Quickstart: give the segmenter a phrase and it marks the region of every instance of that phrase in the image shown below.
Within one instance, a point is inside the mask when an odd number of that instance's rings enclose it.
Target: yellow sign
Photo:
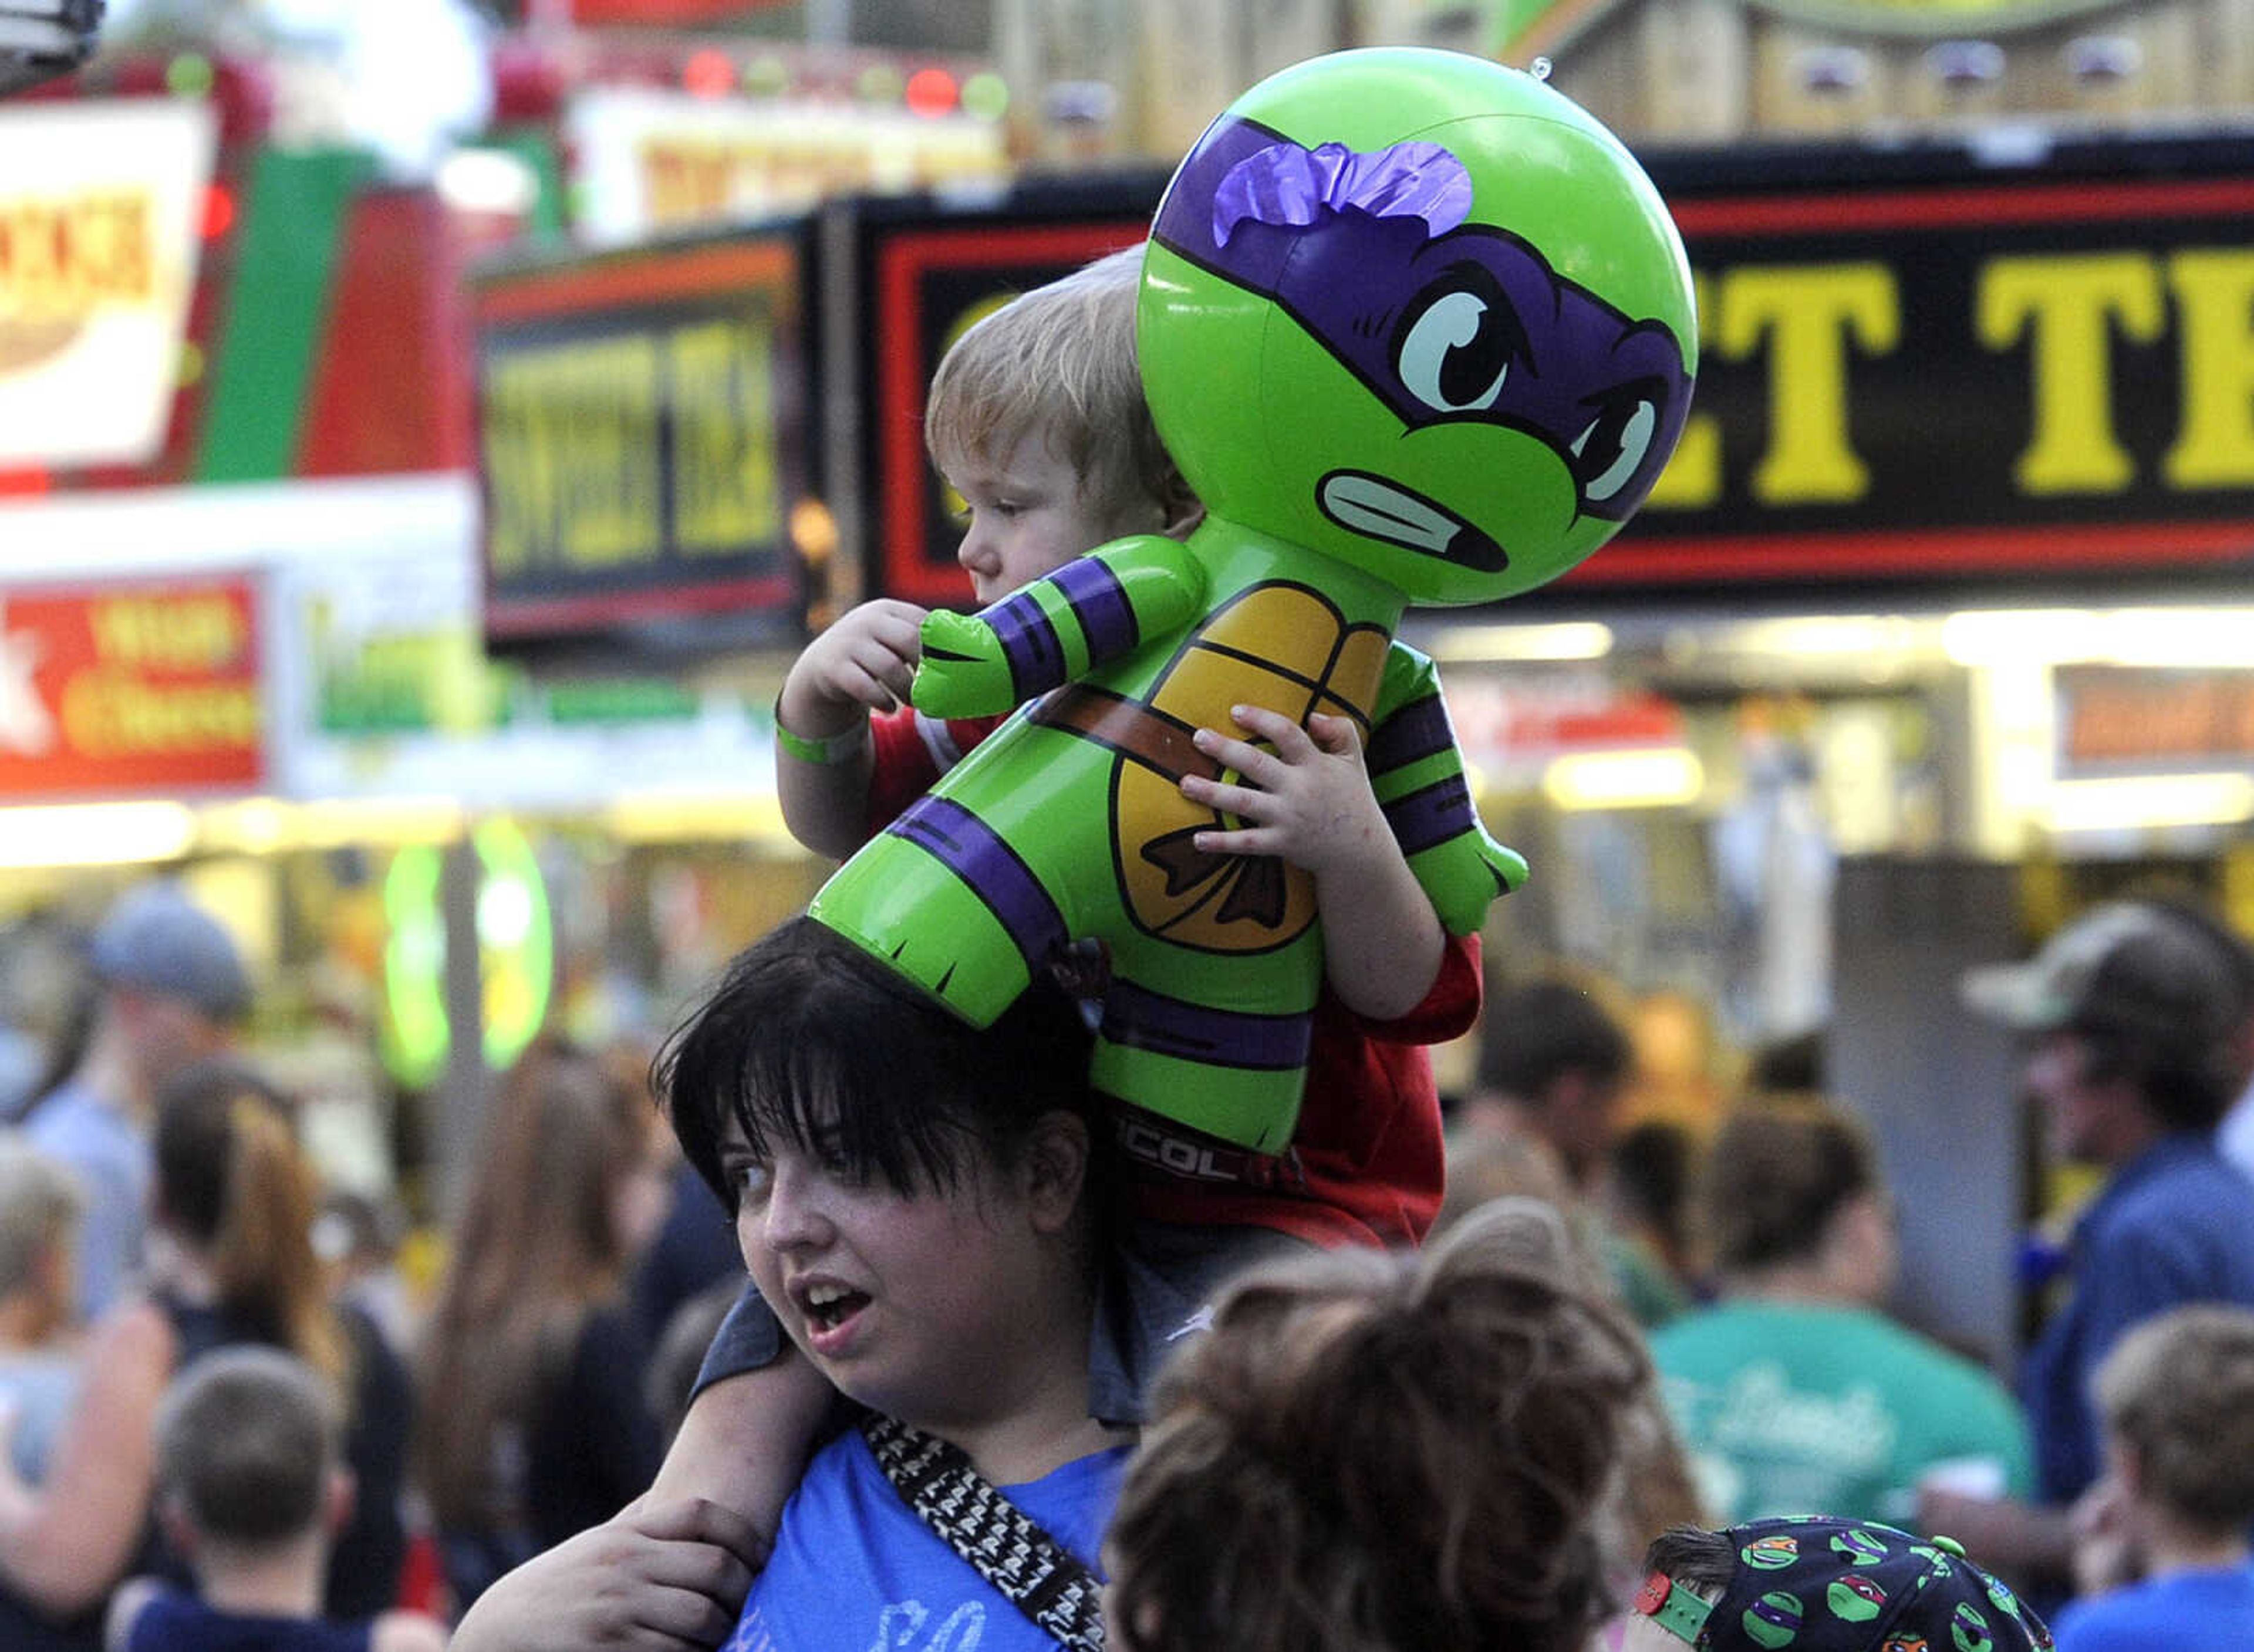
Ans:
[[[160,451],[172,412],[200,246],[205,193],[213,175],[216,122],[209,106],[177,100],[139,99],[17,105],[0,110],[0,467],[145,463]]]
[[[2138,252],[1998,256],[1977,266],[1968,346],[1994,356],[2023,355],[2028,365],[2026,434],[2011,469],[2017,492],[2030,498],[2118,495],[2141,480],[2116,415],[2115,344],[2164,345],[2175,360],[2177,393],[2172,438],[2160,459],[2156,480],[2174,493],[2254,486],[2254,248],[2188,248],[2164,255]],[[1762,507],[1852,503],[1869,496],[1873,479],[1850,429],[1858,371],[1904,348],[1902,298],[1897,270],[1885,262],[1763,264],[1702,273],[1698,282],[1706,349],[1721,360],[1767,360],[1767,440],[1747,479],[1752,499]],[[1700,508],[1721,498],[1725,472],[1716,414],[1694,411],[1676,456],[1649,499],[1651,508]]]
[[[652,331],[513,350],[492,360],[486,380],[485,447],[492,507],[491,560],[497,578],[543,569],[589,572],[657,563],[671,550],[685,557],[739,552],[777,538],[784,509],[777,463],[772,327],[764,317],[735,316]]]

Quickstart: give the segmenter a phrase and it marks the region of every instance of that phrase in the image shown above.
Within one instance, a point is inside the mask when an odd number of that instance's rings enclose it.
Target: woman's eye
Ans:
[[[727,1178],[741,1205],[755,1205],[764,1200],[772,1180],[771,1166],[757,1161],[742,1161],[724,1167]]]

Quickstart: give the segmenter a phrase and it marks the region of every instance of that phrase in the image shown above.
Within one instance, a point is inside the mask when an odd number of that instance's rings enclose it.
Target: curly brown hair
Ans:
[[[1189,1345],[1159,1380],[1152,1424],[1129,1471],[1110,1538],[1114,1642],[1138,1652],[1186,1652],[1225,1644],[1242,1652],[1447,1652],[1503,1646],[1535,1652],[1577,1648],[1610,1607],[1603,1553],[1628,1408],[1651,1373],[1636,1331],[1578,1270],[1557,1213],[1537,1201],[1505,1198],[1470,1216],[1420,1257],[1350,1250],[1298,1259],[1246,1275],[1221,1297],[1210,1333]]]

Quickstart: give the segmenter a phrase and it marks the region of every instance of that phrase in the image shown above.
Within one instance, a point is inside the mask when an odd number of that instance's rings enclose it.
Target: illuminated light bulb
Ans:
[[[705,48],[692,54],[684,65],[681,76],[683,88],[693,95],[704,98],[716,98],[726,95],[735,88],[738,77],[733,61],[726,52],[717,48]]]
[[[928,67],[917,71],[907,79],[905,90],[905,102],[912,113],[926,116],[943,116],[954,110],[958,103],[958,87],[954,76],[946,70],[936,67]]]
[[[989,71],[983,71],[971,75],[963,82],[961,92],[961,102],[965,112],[982,119],[998,120],[1006,114],[1011,100],[1008,84],[1000,74]]]

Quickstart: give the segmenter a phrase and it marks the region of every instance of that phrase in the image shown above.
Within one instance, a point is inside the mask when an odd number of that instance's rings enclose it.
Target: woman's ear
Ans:
[[[1078,1209],[1088,1166],[1090,1142],[1087,1121],[1074,1114],[1060,1110],[1046,1114],[1035,1124],[1022,1161],[1021,1180],[1035,1230],[1046,1234],[1061,1233],[1070,1225]]]

